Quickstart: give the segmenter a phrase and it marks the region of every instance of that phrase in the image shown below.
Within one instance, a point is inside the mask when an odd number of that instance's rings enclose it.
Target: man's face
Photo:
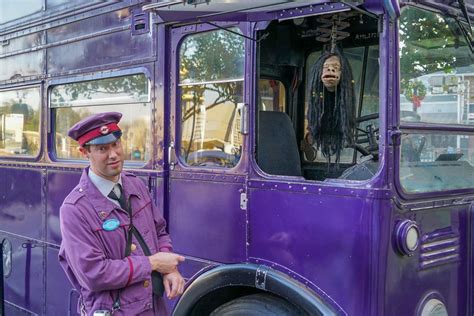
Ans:
[[[89,151],[85,148],[81,147],[80,149],[83,154],[89,159],[91,169],[98,175],[108,180],[116,182],[119,178],[119,175],[123,168],[123,148],[120,140],[115,141],[117,142],[103,145],[89,145]]]
[[[332,56],[326,60],[323,65],[323,71],[321,77],[323,83],[327,90],[334,92],[336,88],[340,81],[341,71],[341,66],[339,58],[336,56]]]

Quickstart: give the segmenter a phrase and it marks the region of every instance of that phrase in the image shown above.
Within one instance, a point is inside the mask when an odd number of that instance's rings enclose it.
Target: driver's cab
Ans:
[[[261,170],[266,174],[303,177],[307,180],[322,181],[332,179],[365,180],[372,178],[378,168],[379,88],[379,37],[377,19],[356,11],[344,12],[278,21],[273,21],[258,31],[257,74],[258,82],[256,124],[256,161]],[[308,107],[310,107],[312,70],[319,57],[332,45],[331,32],[333,28],[331,22],[338,24],[335,45],[350,65],[352,76],[353,102],[344,106],[353,108],[347,113],[352,113],[353,141],[351,145],[345,144],[341,148],[339,162],[333,157],[323,155],[321,148],[312,140],[308,117]],[[329,126],[337,122],[329,122],[324,126]],[[336,116],[327,116],[337,121]]]

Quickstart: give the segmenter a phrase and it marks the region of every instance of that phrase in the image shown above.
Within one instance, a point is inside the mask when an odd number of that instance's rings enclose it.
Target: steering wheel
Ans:
[[[224,167],[232,164],[234,158],[235,159],[234,155],[225,153],[220,150],[203,150],[201,151],[197,151],[190,154],[187,159],[188,166],[214,167]]]
[[[362,135],[366,136],[368,144],[367,146],[363,146],[359,144],[358,139],[356,141],[352,147],[357,150],[363,156],[367,156],[372,155],[374,160],[378,160],[378,148],[379,150],[378,142],[378,138],[379,128],[376,128],[374,124],[367,125],[365,130],[358,128],[355,129],[359,132],[362,132]],[[357,119],[357,123],[359,123],[379,118],[378,112],[374,114],[368,115],[361,117]],[[365,144],[365,138],[364,141]]]

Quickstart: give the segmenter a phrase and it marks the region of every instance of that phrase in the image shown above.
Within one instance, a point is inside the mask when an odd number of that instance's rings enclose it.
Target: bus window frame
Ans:
[[[416,123],[401,120],[401,108],[399,95],[395,99],[397,99],[395,114],[395,126],[398,126],[398,130],[389,132],[389,137],[396,139],[395,146],[395,150],[393,150],[394,171],[394,178],[395,190],[402,199],[407,201],[411,201],[427,199],[431,199],[434,197],[441,197],[463,195],[474,189],[474,182],[471,188],[455,189],[450,189],[437,191],[415,192],[410,192],[405,189],[400,178],[402,162],[401,158],[402,144],[402,135],[416,135],[421,134],[432,135],[436,133],[445,134],[468,135],[474,136],[474,126],[470,125],[423,122]],[[401,8],[401,14],[408,8],[413,8],[441,15],[449,18],[450,16],[438,10],[432,8],[428,9],[415,5],[408,4]],[[397,47],[399,47],[400,39],[399,24],[395,30],[396,33],[395,38],[397,42]],[[398,94],[402,91],[400,80],[396,82],[396,90]],[[399,72],[401,78],[400,68],[401,60],[399,57],[397,65]],[[396,55],[398,58],[399,54],[397,49]],[[474,52],[472,52],[473,57],[474,59]]]
[[[151,151],[149,160],[142,161],[124,160],[124,167],[134,169],[152,169],[155,160],[157,160],[157,152],[155,144],[156,141],[154,131],[155,133],[153,114],[156,108],[154,100],[153,71],[154,66],[150,64],[149,66],[143,66],[130,68],[117,71],[106,71],[94,74],[90,74],[57,79],[48,80],[46,89],[47,97],[47,117],[46,121],[47,127],[47,149],[49,159],[53,162],[70,165],[88,165],[87,159],[67,159],[58,157],[56,151],[55,133],[56,133],[54,118],[56,109],[62,107],[51,107],[51,92],[53,88],[59,85],[64,85],[74,83],[114,78],[135,75],[144,75],[148,82],[148,98],[146,102],[138,102],[135,104],[146,103],[150,103],[150,131],[152,144],[150,145]],[[112,104],[101,103],[93,106],[110,106],[127,104],[129,103],[110,103]]]
[[[39,131],[38,129],[40,146],[36,155],[12,155],[8,156],[0,155],[0,165],[4,161],[11,161],[15,160],[27,162],[35,162],[39,161],[43,154],[45,144],[43,139],[44,137],[44,125],[46,123],[43,117],[44,109],[43,110],[44,92],[44,82],[37,80],[31,82],[25,83],[20,84],[22,85],[15,85],[7,86],[1,89],[0,88],[0,92],[4,92],[32,88],[38,88],[39,90]]]
[[[388,95],[382,93],[384,87],[388,85],[386,84],[383,71],[386,67],[381,60],[386,53],[387,49],[384,45],[384,35],[387,31],[388,27],[379,28],[378,29],[378,40],[376,45],[354,46],[355,47],[367,48],[368,55],[375,46],[378,50],[378,60],[380,60],[378,70],[378,94],[379,98],[377,107],[378,111],[379,129],[378,142],[379,146],[378,151],[378,168],[374,175],[370,178],[362,180],[351,180],[336,178],[327,178],[323,180],[318,180],[308,179],[303,176],[298,178],[298,181],[310,184],[319,184],[324,183],[334,185],[343,184],[352,187],[364,186],[368,184],[378,185],[384,181],[380,176],[386,169],[387,161],[384,157],[388,151],[386,148],[387,140],[383,132],[388,124],[388,111],[384,106],[385,102],[382,97],[388,98]],[[294,179],[295,177],[291,176],[272,174],[267,173],[260,168],[257,161],[255,153],[251,153],[250,163],[254,170],[263,178],[271,180],[280,179]],[[301,120],[297,109],[293,109],[288,104],[289,100],[287,97],[287,110],[291,118],[293,113],[298,114],[295,120],[297,124],[297,130],[294,131],[298,135],[299,129],[304,131],[305,109],[300,110],[303,112]],[[267,30],[270,25],[273,21],[281,21],[277,19],[257,22],[254,28],[255,32]],[[309,16],[313,17],[336,14],[345,11],[349,11],[352,9],[342,10],[336,8]],[[351,149],[354,153],[351,158],[351,162],[340,162],[340,165],[358,165],[357,150]],[[381,16],[369,14],[366,15],[379,25],[383,22]],[[257,134],[255,130],[252,132],[251,147],[255,149],[257,142]],[[258,70],[252,79],[257,83],[253,89],[258,90],[258,79],[269,79],[266,76],[259,78]],[[360,100],[358,95],[356,95],[356,102],[354,110],[355,115],[359,118],[359,104]],[[309,165],[315,165],[325,163],[314,161],[310,162],[302,159],[303,163]],[[295,13],[292,17],[284,20],[293,20],[306,15]],[[309,55],[322,51],[315,50],[307,53],[305,57],[305,68]],[[258,105],[258,91],[255,91],[253,97],[254,103]],[[361,90],[365,91],[366,79],[361,84]],[[252,124],[256,128],[254,116]],[[361,116],[363,117],[370,116],[372,114]],[[255,114],[257,109],[252,109]],[[367,61],[371,57],[368,56]],[[254,62],[258,64],[258,60]],[[356,125],[360,124],[357,121]]]
[[[197,24],[191,33],[186,27],[180,27],[177,31],[176,38],[171,50],[174,54],[172,57],[175,64],[172,68],[176,74],[173,78],[174,82],[171,82],[171,86],[175,88],[174,99],[171,99],[171,118],[175,117],[170,123],[170,142],[174,142],[174,158],[175,162],[173,169],[177,171],[208,172],[212,173],[235,172],[241,169],[244,165],[246,145],[247,141],[245,140],[247,135],[242,134],[240,130],[236,131],[242,136],[241,153],[238,161],[233,167],[217,166],[195,166],[187,164],[182,157],[180,151],[182,140],[182,111],[181,107],[182,85],[179,73],[181,65],[181,48],[185,40],[191,36],[217,31],[227,32],[227,29],[238,29],[243,39],[244,50],[243,53],[243,77],[239,79],[223,79],[207,81],[198,83],[194,82],[190,85],[198,85],[215,84],[232,81],[233,82],[242,82],[242,99],[245,104],[246,92],[248,88],[247,61],[248,41],[245,37],[247,33],[246,29],[246,25],[239,22],[223,22],[216,24],[220,27],[204,23]]]

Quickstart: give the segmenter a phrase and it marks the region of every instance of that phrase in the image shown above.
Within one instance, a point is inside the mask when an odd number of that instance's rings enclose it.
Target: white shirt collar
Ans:
[[[118,184],[122,185],[121,177],[119,174],[119,180],[116,182],[111,181],[104,178],[94,173],[92,169],[90,167],[89,170],[88,175],[91,181],[97,188],[101,193],[102,195],[117,204],[118,204],[118,202],[112,199],[108,198],[108,196],[112,189],[114,188],[115,184],[120,183]]]

